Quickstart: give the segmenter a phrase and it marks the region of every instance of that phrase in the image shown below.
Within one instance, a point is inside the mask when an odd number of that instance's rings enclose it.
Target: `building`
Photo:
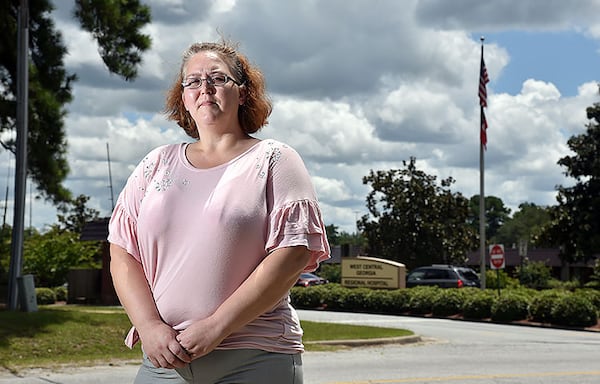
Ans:
[[[538,248],[528,249],[525,257],[520,257],[518,247],[505,247],[505,270],[509,275],[514,276],[517,267],[527,260],[534,262],[542,262],[547,266],[551,268],[552,277],[563,281],[567,281],[575,278],[583,282],[587,282],[592,274],[595,260],[590,261],[587,263],[575,263],[563,265],[559,255],[559,248]],[[468,253],[468,258],[467,265],[479,271],[480,263],[480,251],[479,250]],[[489,268],[489,255],[486,250],[486,267]]]

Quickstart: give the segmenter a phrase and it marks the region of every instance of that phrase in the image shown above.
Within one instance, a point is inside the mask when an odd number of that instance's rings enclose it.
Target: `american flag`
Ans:
[[[480,69],[479,88],[479,93],[480,105],[483,107],[487,107],[487,92],[486,85],[489,81],[489,79],[482,53]]]

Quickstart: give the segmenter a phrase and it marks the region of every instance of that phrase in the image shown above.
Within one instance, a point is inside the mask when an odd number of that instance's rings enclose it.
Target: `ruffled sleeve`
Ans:
[[[330,252],[329,246],[325,232],[325,226],[317,202],[309,200],[296,201],[291,202],[273,212],[270,217],[270,226],[269,237],[266,244],[266,251],[271,252],[278,248],[294,246],[306,246],[311,253],[311,257],[309,262],[305,268],[305,271],[314,271],[318,266],[320,262],[329,258]]]
[[[109,232],[108,241],[123,248],[130,254],[139,261],[141,257],[138,244],[137,227],[137,219],[141,203],[145,196],[148,184],[156,170],[161,158],[161,154],[165,152],[168,148],[167,146],[161,146],[150,152],[137,166],[130,176],[124,188],[121,192],[118,198],[109,223]]]
[[[307,247],[311,252],[311,258],[304,271],[314,271],[320,262],[330,257],[330,249],[326,236],[326,232],[314,187],[305,165],[299,154],[293,148],[273,140],[269,144],[270,152],[268,168],[269,170],[267,199],[268,203],[267,238],[265,250],[269,253],[278,248],[301,245]]]
[[[138,261],[141,261],[141,257],[139,252],[137,232],[135,222],[128,214],[121,198],[117,202],[109,223],[109,232],[108,241],[123,248]]]

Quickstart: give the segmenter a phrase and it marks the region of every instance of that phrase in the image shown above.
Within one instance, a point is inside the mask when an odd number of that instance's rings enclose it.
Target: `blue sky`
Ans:
[[[579,85],[591,80],[600,78],[600,42],[575,31],[512,31],[476,34],[471,35],[476,39],[481,36],[485,36],[484,49],[485,53],[485,45],[496,44],[506,49],[510,56],[510,61],[497,79],[491,79],[490,87],[497,93],[505,92],[513,95],[519,93],[523,83],[526,79],[533,78],[547,82],[552,82],[560,91],[562,95],[567,97],[576,95]]]

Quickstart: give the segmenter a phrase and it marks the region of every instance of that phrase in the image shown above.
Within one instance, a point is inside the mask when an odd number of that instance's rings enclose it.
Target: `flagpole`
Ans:
[[[484,181],[484,141],[482,137],[482,133],[483,125],[487,123],[484,116],[484,105],[482,104],[480,98],[480,123],[479,127],[480,133],[480,178],[479,211],[479,222],[480,244],[480,274],[481,290],[486,288],[486,257],[485,247],[486,243],[485,224],[485,204]],[[483,65],[484,37],[480,37],[481,43],[481,65]],[[480,88],[481,84],[482,68],[480,68]]]

